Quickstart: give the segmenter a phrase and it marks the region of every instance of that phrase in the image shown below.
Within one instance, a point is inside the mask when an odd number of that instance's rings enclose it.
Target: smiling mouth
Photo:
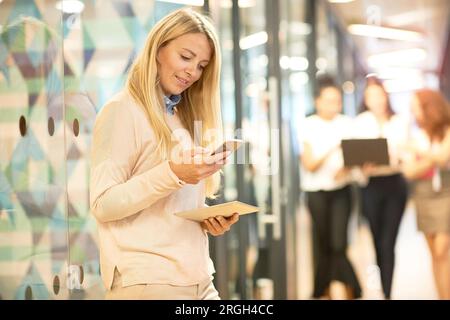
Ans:
[[[188,81],[178,77],[179,76],[175,76],[179,83],[183,85],[184,86],[188,86],[189,82]]]

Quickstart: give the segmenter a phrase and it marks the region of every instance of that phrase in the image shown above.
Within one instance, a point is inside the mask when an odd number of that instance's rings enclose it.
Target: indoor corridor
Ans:
[[[432,273],[431,259],[425,238],[421,232],[417,231],[415,211],[413,205],[409,203],[402,219],[396,245],[396,262],[393,279],[392,290],[392,299],[407,300],[412,299],[421,300],[438,299]],[[356,213],[354,213],[349,224],[349,247],[348,254],[363,289],[363,299],[383,299],[378,268],[375,263],[375,254],[368,223],[364,220],[358,225]],[[297,227],[299,231],[297,235],[298,279],[298,295],[300,299],[310,299],[312,288],[312,274],[311,223],[310,215],[302,205],[297,214]],[[335,281],[332,285],[332,298],[341,299],[345,297],[343,287]]]
[[[450,0],[4,0],[0,0],[0,300],[103,300],[108,289],[104,282],[98,218],[91,202],[93,157],[95,127],[99,115],[110,100],[125,88],[132,68],[141,51],[154,46],[145,44],[156,24],[175,11],[189,8],[189,12],[208,17],[217,35],[217,59],[204,58],[206,65],[196,66],[203,72],[219,61],[214,94],[194,95],[215,99],[217,110],[211,113],[209,107],[215,103],[198,103],[206,109],[180,123],[184,125],[206,115],[217,120],[221,141],[192,137],[196,144],[215,149],[226,140],[240,139],[245,142],[224,167],[216,196],[191,205],[192,196],[172,191],[157,199],[191,206],[188,211],[235,201],[258,207],[258,213],[245,215],[222,236],[202,234],[205,253],[209,251],[215,270],[213,283],[223,300],[310,300],[313,294],[312,223],[305,202],[306,195],[313,192],[334,192],[345,185],[307,185],[308,174],[315,175],[315,170],[306,170],[300,160],[310,147],[319,147],[317,158],[328,159],[335,178],[351,166],[344,164],[343,139],[388,141],[383,136],[384,122],[374,119],[376,134],[370,137],[340,137],[341,133],[354,126],[340,127],[329,135],[319,125],[333,121],[317,122],[308,127],[306,121],[318,115],[319,79],[325,76],[333,80],[332,97],[326,102],[336,117],[347,118],[349,124],[365,111],[369,79],[379,78],[384,95],[376,95],[375,100],[383,102],[384,114],[389,121],[395,114],[407,122],[408,138],[421,129],[411,107],[412,96],[420,89],[434,89],[450,100]],[[432,272],[432,261],[423,232],[418,230],[414,206],[410,198],[401,222],[396,244],[396,258],[391,299],[438,299]],[[384,300],[368,219],[362,217],[356,206],[351,216],[348,231],[348,255],[361,285],[363,300]],[[150,87],[160,115],[167,115],[162,102],[168,102],[170,115],[192,98],[189,89],[207,90],[195,82],[206,79],[200,76],[180,93],[178,101],[164,100],[158,59],[154,59],[155,68],[141,68],[156,77],[142,82]],[[139,221],[154,203],[110,222],[126,226],[128,221]],[[338,283],[332,283],[332,298],[342,299],[346,290]],[[115,270],[129,246],[113,255],[119,262],[110,264],[110,276],[114,279]],[[157,211],[170,218],[183,210],[168,205]],[[124,116],[110,131],[116,133],[128,126]],[[143,239],[161,238],[160,230],[151,234],[145,229]],[[126,185],[136,171],[134,166],[126,180],[108,187]],[[167,257],[142,245],[150,257]],[[172,81],[185,86],[188,82],[177,74]],[[347,190],[358,184],[349,178],[345,182]],[[117,147],[140,145],[124,142],[111,144]],[[178,53],[176,58],[185,62],[190,58]],[[174,38],[158,44],[157,52]],[[387,168],[397,170],[395,176],[402,176],[398,166]],[[345,229],[340,227],[340,239],[344,239]],[[386,151],[386,166],[392,158]],[[151,195],[155,185],[146,185]],[[154,163],[142,155],[143,163]],[[172,172],[182,186],[184,180]],[[183,65],[182,74],[191,75]],[[139,135],[145,130],[129,130]],[[332,141],[334,146],[321,146]],[[392,255],[392,240],[388,255]]]

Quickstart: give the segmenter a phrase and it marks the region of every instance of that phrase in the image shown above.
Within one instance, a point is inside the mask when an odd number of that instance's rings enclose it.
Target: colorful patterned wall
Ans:
[[[0,268],[0,299],[103,299],[104,289],[100,279],[95,221],[89,213],[89,152],[92,129],[96,114],[107,99],[122,87],[126,73],[134,56],[142,46],[148,31],[158,19],[180,6],[162,2],[146,0],[83,0],[84,9],[79,13],[67,13],[68,8],[58,9],[59,0],[3,0],[0,4]]]

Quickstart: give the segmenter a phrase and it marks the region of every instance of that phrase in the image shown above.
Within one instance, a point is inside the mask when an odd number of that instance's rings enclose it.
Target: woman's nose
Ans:
[[[197,69],[195,64],[190,64],[186,67],[185,71],[186,73],[189,77],[190,78],[195,78],[197,75]]]
[[[185,72],[189,78],[192,78],[193,74],[193,73],[192,69],[188,68],[187,69],[186,67]]]

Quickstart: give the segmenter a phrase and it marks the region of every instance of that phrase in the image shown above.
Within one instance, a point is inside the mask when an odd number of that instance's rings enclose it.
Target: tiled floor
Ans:
[[[409,204],[406,210],[400,228],[396,248],[396,266],[394,272],[392,295],[392,299],[436,299],[437,295],[433,279],[430,258],[424,235],[416,230],[416,220],[413,205]],[[349,233],[349,243],[348,255],[354,267],[363,289],[363,299],[382,299],[382,295],[378,269],[375,263],[375,256],[370,231],[367,224],[363,223],[358,228],[355,216],[350,220]],[[297,229],[298,244],[297,248],[299,260],[298,267],[298,286],[299,290],[298,295],[299,299],[309,299],[312,291],[312,272],[311,239],[310,229],[311,225],[310,214],[302,207],[298,212]],[[343,297],[340,284],[332,284],[332,296],[337,299]]]

